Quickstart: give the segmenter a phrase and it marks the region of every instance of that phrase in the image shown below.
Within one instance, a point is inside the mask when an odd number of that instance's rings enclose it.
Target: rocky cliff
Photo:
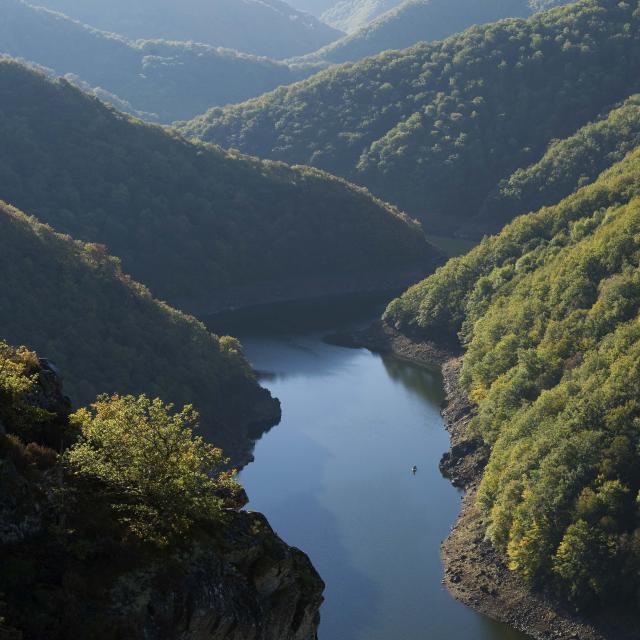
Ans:
[[[287,545],[275,535],[263,515],[241,511],[234,514],[222,544],[222,550],[215,550],[199,544],[167,564],[165,560],[122,575],[114,583],[111,589],[110,608],[113,623],[121,628],[124,637],[151,640],[316,640],[324,585],[305,554]]]
[[[229,500],[222,525],[200,529],[193,538],[167,548],[157,549],[117,538],[105,510],[106,501],[97,487],[95,494],[78,495],[78,490],[60,491],[65,477],[53,447],[60,448],[73,436],[68,420],[70,405],[63,393],[60,375],[51,363],[35,360],[26,367],[23,375],[36,381],[26,395],[27,403],[15,404],[15,396],[2,386],[3,363],[0,362],[0,585],[0,640],[55,640],[82,638],[103,640],[316,640],[324,584],[305,554],[281,541],[261,514],[243,511],[247,496]],[[32,434],[36,441],[25,444],[24,433]]]

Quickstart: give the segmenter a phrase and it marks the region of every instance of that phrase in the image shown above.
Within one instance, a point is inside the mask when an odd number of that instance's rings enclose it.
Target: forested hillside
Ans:
[[[193,404],[201,411],[205,431],[212,441],[246,457],[250,444],[246,428],[253,423],[272,424],[277,418],[277,408],[267,392],[260,389],[235,339],[213,336],[197,321],[154,299],[145,287],[123,274],[118,260],[108,255],[101,245],[84,244],[58,234],[6,204],[0,202],[0,339],[26,345],[52,361],[64,371],[66,388],[76,406],[93,401],[98,393],[147,394],[180,404]]]
[[[234,49],[247,53],[278,58],[284,58],[312,52],[339,37],[341,33],[310,15],[295,10],[281,0],[179,0],[137,0],[133,2],[121,0],[38,0],[37,5],[62,12],[70,17],[104,30],[117,33],[130,38],[159,39],[189,41]]]
[[[108,92],[129,103],[131,111],[147,119],[165,122],[190,118],[215,105],[223,105],[257,96],[280,85],[288,84],[311,74],[312,70],[294,69],[284,63],[205,45],[157,40],[134,41],[89,27],[55,12],[29,5],[21,0],[0,0],[0,52],[34,62],[51,69],[58,75],[68,75],[71,81],[78,79]]]
[[[313,281],[317,295],[335,286],[347,290],[365,282],[383,284],[386,277],[392,281],[429,267],[435,255],[418,226],[396,210],[372,198],[367,192],[314,169],[266,162],[226,152],[210,145],[192,144],[156,126],[146,125],[116,112],[62,81],[52,82],[21,65],[6,61],[0,62],[0,135],[5,143],[0,148],[0,195],[7,201],[80,240],[106,244],[109,252],[121,258],[126,271],[149,287],[156,296],[173,301],[199,303],[211,309],[260,302],[293,287],[306,292]]]
[[[470,428],[490,447],[490,457],[480,489],[479,503],[485,516],[489,540],[507,554],[512,568],[534,583],[550,588],[577,605],[636,603],[640,590],[640,519],[637,502],[640,489],[640,443],[638,399],[640,347],[640,149],[636,149],[591,184],[555,205],[515,220],[498,235],[486,239],[466,256],[454,260],[388,306],[384,321],[411,335],[430,338],[458,333],[466,351],[461,382],[479,408]]]
[[[506,180],[501,181],[496,190],[483,205],[477,218],[471,222],[472,227],[497,232],[507,222],[516,216],[557,202],[580,187],[590,183],[604,170],[622,159],[630,151],[640,145],[640,95],[632,97],[621,106],[613,109],[604,116],[580,129],[577,133],[565,139],[553,141],[540,161],[516,172]]]
[[[314,165],[368,186],[377,194],[426,221],[433,230],[460,231],[468,219],[478,213],[499,182],[518,170],[540,160],[552,139],[565,138],[640,88],[640,13],[637,0],[621,3],[606,0],[584,0],[521,20],[512,19],[470,29],[445,40],[371,58],[355,64],[332,68],[304,81],[242,104],[213,110],[183,127],[186,133],[264,157]]]

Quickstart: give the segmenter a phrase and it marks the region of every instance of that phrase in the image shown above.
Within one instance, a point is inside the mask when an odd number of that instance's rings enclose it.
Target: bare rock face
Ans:
[[[137,628],[136,637],[152,640],[316,640],[324,584],[304,553],[287,545],[275,535],[264,516],[257,513],[238,512],[233,514],[233,522],[226,533],[221,553],[200,546],[187,558],[180,558],[181,569],[178,574],[175,567],[160,566],[124,576],[113,587],[113,617],[126,626]]]

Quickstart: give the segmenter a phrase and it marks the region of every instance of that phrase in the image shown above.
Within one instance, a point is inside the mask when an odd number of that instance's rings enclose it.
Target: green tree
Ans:
[[[554,571],[564,585],[571,600],[581,603],[591,602],[602,594],[607,585],[607,561],[612,552],[606,538],[597,528],[593,528],[585,520],[580,520],[569,526],[554,558]]]
[[[197,523],[208,524],[219,522],[223,517],[224,495],[235,494],[239,489],[233,472],[222,470],[226,462],[221,451],[206,443],[193,433],[198,417],[192,407],[186,406],[180,411],[158,399],[152,400],[143,396],[100,396],[91,409],[81,409],[71,416],[71,422],[81,430],[80,441],[69,449],[65,457],[69,469],[74,476],[97,481],[110,493],[111,506],[117,518],[135,537],[163,546],[191,531]]]

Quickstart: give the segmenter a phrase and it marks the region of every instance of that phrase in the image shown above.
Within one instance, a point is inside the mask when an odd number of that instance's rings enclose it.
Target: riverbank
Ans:
[[[484,615],[507,624],[539,640],[639,640],[640,632],[637,620],[626,620],[619,612],[588,621],[564,608],[545,594],[533,591],[514,573],[508,570],[505,557],[484,540],[484,527],[476,502],[477,491],[489,455],[482,443],[470,437],[469,428],[474,408],[458,384],[462,354],[429,341],[417,342],[378,322],[364,331],[331,335],[326,341],[346,347],[367,348],[378,353],[389,354],[422,365],[438,365],[442,368],[445,396],[442,413],[451,443],[451,450],[444,454],[440,466],[441,472],[455,485],[465,491],[457,521],[440,549],[445,571],[443,583],[455,598]]]
[[[542,593],[534,592],[513,572],[508,569],[505,557],[484,539],[484,527],[481,514],[476,504],[477,493],[489,454],[481,443],[469,436],[469,424],[475,410],[457,383],[462,363],[461,358],[452,358],[442,365],[446,398],[442,414],[451,439],[451,450],[443,456],[440,467],[443,475],[465,491],[459,516],[448,537],[442,544],[441,553],[445,572],[443,583],[455,598],[487,616],[508,624],[538,640],[556,639],[561,640],[620,640],[639,636],[622,636],[619,631],[606,633],[562,608]]]
[[[365,329],[354,331],[339,332],[328,335],[325,339],[327,343],[347,348],[365,348],[377,353],[386,354],[391,354],[398,358],[417,364],[431,366],[442,366],[452,358],[458,356],[453,346],[447,347],[439,345],[434,342],[420,342],[414,341],[381,322],[377,321]]]

